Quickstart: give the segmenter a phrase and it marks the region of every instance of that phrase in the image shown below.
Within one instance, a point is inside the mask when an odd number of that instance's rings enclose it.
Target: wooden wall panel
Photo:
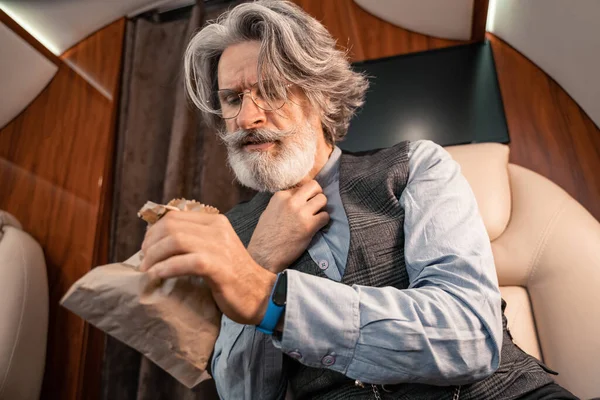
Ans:
[[[103,337],[92,330],[78,317],[59,306],[58,302],[72,284],[98,263],[106,262],[106,242],[110,209],[112,163],[117,104],[110,98],[117,98],[125,20],[121,20],[97,33],[101,39],[91,37],[82,43],[82,50],[72,49],[67,57],[84,66],[76,71],[61,61],[55,78],[24,112],[0,131],[0,208],[8,211],[16,216],[25,228],[41,245],[44,251],[48,270],[50,311],[46,367],[42,390],[42,399],[95,399],[98,394]],[[109,98],[82,77],[82,68],[89,66],[92,71],[99,65],[102,71],[99,79],[110,94]],[[112,57],[105,57],[106,52],[112,52]]]
[[[0,8],[0,22],[4,23],[10,29],[43,55],[50,61],[56,65],[60,65],[60,61],[58,57],[40,43],[28,32],[17,23],[2,10]]]
[[[474,0],[473,5],[472,25],[471,32],[471,39],[475,41],[483,41],[485,38],[489,4],[489,0]]]
[[[57,62],[61,66],[54,80],[22,115],[0,131],[0,207],[16,215],[26,229],[41,243],[46,255],[50,288],[50,321],[48,351],[42,399],[93,399],[97,397],[103,335],[84,324],[82,320],[58,306],[58,301],[72,283],[95,265],[106,262],[114,132],[114,119],[116,115],[124,24],[122,20],[100,31],[64,54]],[[600,131],[556,82],[507,44],[488,34],[493,47],[511,138],[511,161],[536,171],[558,183],[600,219]],[[367,13],[350,0],[294,0],[325,24],[342,47],[350,47],[351,60],[363,60],[457,45],[463,42],[432,38],[396,27]]]
[[[600,130],[565,91],[553,80],[524,56],[499,39],[488,33],[487,38],[491,41],[511,139],[511,162],[527,167],[547,177],[562,187],[589,210],[600,221]],[[384,57],[451,46],[466,43],[433,38],[396,27],[364,11],[351,0],[293,0],[325,25],[342,46],[348,44],[351,48],[350,54],[353,61]],[[488,0],[476,0],[476,18],[480,19]]]
[[[339,46],[350,48],[349,54],[352,61],[357,61],[384,57],[451,46],[466,43],[459,41],[435,38],[416,33],[393,25],[376,17],[364,10],[351,0],[292,0],[320,21],[338,41]]]
[[[510,161],[535,171],[548,178],[563,188],[594,215],[600,221],[600,130],[570,96],[550,77],[523,55],[500,39],[489,33],[487,35],[492,45],[511,141]]]
[[[122,40],[124,27],[124,19],[119,22],[112,24],[92,35],[65,52],[60,58],[64,62],[77,72],[111,101],[118,96],[117,86],[120,78],[120,74],[122,46],[110,47],[108,43],[118,43]]]

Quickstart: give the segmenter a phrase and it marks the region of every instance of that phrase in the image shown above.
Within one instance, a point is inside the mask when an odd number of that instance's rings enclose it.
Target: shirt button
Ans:
[[[318,265],[321,270],[326,270],[328,268],[329,264],[327,260],[321,260]]]
[[[299,351],[295,350],[288,353],[288,356],[295,359],[301,359],[302,357],[301,353]]]
[[[331,353],[331,354],[326,355],[322,358],[321,362],[323,365],[328,367],[334,365],[336,360],[335,355],[335,353]]]

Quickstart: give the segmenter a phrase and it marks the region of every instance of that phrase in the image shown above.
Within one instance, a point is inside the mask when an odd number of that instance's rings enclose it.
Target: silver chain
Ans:
[[[376,385],[372,384],[371,385],[372,389],[375,399],[376,400],[382,400],[378,389]],[[459,400],[461,386],[457,386],[454,392],[452,400]],[[355,380],[355,386],[359,387],[364,388],[364,384],[359,380]]]
[[[372,384],[372,390],[374,394],[376,400],[381,400],[381,398],[378,390],[376,386],[377,385]]]
[[[461,386],[457,386],[454,393],[453,398],[453,400],[459,400]]]
[[[372,384],[371,383],[372,390],[376,400],[382,400],[379,392],[376,385]],[[355,386],[363,388],[365,388],[365,386],[359,379],[355,380]]]

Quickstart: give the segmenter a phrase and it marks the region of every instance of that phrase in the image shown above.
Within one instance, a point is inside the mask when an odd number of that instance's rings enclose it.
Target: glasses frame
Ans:
[[[277,111],[284,107],[288,100],[287,93],[281,106],[277,108],[271,109],[267,109],[259,105],[254,97],[257,89],[259,90],[258,81],[250,86],[250,88],[237,93],[230,89],[221,89],[214,92],[217,96],[217,101],[220,105],[220,98],[219,94],[226,91],[236,95],[237,95],[240,100],[240,104],[237,112],[234,116],[228,117],[224,117],[222,111],[218,112],[217,115],[225,120],[233,119],[237,117],[241,111],[243,104],[244,96],[249,94],[252,101],[257,107],[264,111],[269,112]],[[293,86],[293,84],[287,84],[283,86],[287,89]]]

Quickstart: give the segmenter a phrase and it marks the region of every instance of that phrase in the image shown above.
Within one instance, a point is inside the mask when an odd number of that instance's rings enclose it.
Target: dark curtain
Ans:
[[[126,38],[118,128],[110,254],[111,262],[123,261],[139,249],[145,233],[145,223],[137,217],[137,211],[146,201],[165,202],[177,197],[195,199],[214,206],[225,212],[240,201],[251,198],[252,193],[236,184],[226,162],[226,150],[218,141],[214,132],[204,125],[199,114],[186,98],[183,85],[182,59],[187,42],[206,20],[215,18],[234,2],[217,1],[212,7],[200,3],[186,12],[178,12],[167,21],[154,15],[148,15],[127,21]],[[206,374],[206,379],[193,390],[188,390],[169,375],[135,351],[112,338],[107,336],[104,359],[102,382],[102,398],[106,400],[217,399],[212,379]]]

